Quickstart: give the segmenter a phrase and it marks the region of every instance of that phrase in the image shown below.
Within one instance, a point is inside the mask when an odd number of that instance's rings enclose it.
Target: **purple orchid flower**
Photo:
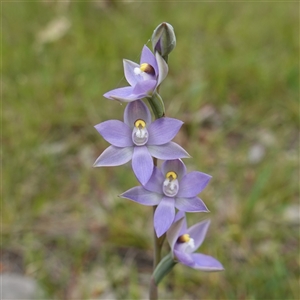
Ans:
[[[154,166],[152,156],[159,159],[163,160],[189,157],[189,154],[181,147],[177,144],[171,141],[179,130],[183,123],[182,121],[171,118],[160,118],[151,123],[151,114],[148,108],[141,100],[137,100],[128,104],[125,109],[124,114],[124,122],[117,120],[109,120],[101,123],[95,126],[96,129],[103,137],[107,141],[111,144],[97,159],[94,164],[95,167],[110,166],[116,166],[124,164],[132,159],[132,168],[137,178],[141,184],[146,184],[152,174]]]
[[[162,165],[161,170],[156,167],[155,166],[151,177],[147,183],[142,187],[141,186],[135,187],[127,191],[120,195],[121,197],[129,199],[144,205],[151,206],[157,205],[154,216],[154,227],[158,238],[162,235],[169,229],[175,218],[175,206],[179,211],[190,212],[208,212],[207,208],[201,199],[196,196],[206,187],[212,176],[200,172],[194,171],[186,174],[186,168],[183,162],[179,159],[165,161]]]
[[[130,102],[147,97],[151,97],[156,90],[156,89],[165,78],[168,72],[168,65],[157,51],[154,55],[148,47],[144,45],[142,52],[140,60],[140,64],[138,64],[129,60],[123,60],[125,78],[131,86],[119,88],[110,91],[104,94],[103,96],[109,99],[116,100],[124,102]]]
[[[167,239],[171,248],[171,251],[174,259],[181,263],[190,267],[204,271],[220,271],[224,270],[224,269],[221,263],[213,257],[199,253],[194,253],[201,245],[206,235],[210,223],[209,219],[196,224],[189,228],[187,226],[185,215],[183,212],[178,212],[175,218],[174,222],[170,228],[167,233]]]

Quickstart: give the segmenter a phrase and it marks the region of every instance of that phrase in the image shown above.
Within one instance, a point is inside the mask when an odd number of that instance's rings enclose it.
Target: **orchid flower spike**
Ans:
[[[152,175],[148,182],[142,187],[141,186],[135,187],[127,191],[120,195],[121,197],[126,198],[144,205],[151,206],[157,205],[154,216],[154,226],[157,236],[160,237],[169,229],[173,222],[175,217],[175,206],[179,211],[188,212],[209,212],[203,201],[196,196],[206,187],[212,176],[195,171],[186,174],[186,168],[184,164],[180,159],[166,161],[162,164],[161,169],[155,167]]]
[[[152,156],[163,160],[189,157],[189,154],[179,145],[171,141],[176,135],[183,123],[182,121],[171,118],[160,118],[151,123],[151,114],[148,108],[141,100],[137,100],[128,104],[125,109],[124,114],[124,122],[117,120],[109,120],[101,123],[95,126],[96,130],[102,135],[105,140],[111,144],[97,159],[94,164],[95,167],[110,166],[118,166],[126,163],[132,159],[132,168],[137,178],[141,184],[146,184],[152,174],[154,166]]]
[[[105,97],[112,100],[117,100],[123,102],[130,102],[147,97],[151,97],[155,93],[157,88],[165,78],[168,72],[168,65],[157,51],[154,55],[148,47],[144,45],[142,52],[140,60],[140,64],[124,59],[123,61],[125,78],[131,86],[114,89],[108,92],[103,95]]]
[[[224,270],[223,266],[219,261],[212,257],[204,254],[198,253],[194,253],[201,245],[205,238],[210,223],[209,219],[196,224],[189,228],[187,226],[185,215],[183,212],[178,212],[175,218],[174,222],[170,228],[167,233],[167,239],[171,248],[172,255],[174,259],[178,262],[190,267],[204,271],[220,271]]]

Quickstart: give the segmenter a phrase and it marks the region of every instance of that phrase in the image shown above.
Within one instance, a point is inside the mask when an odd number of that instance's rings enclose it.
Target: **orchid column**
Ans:
[[[179,262],[190,267],[206,271],[218,271],[223,270],[222,264],[208,255],[193,253],[203,242],[209,223],[208,221],[202,222],[187,229],[185,218],[185,212],[208,212],[207,207],[198,195],[207,185],[212,176],[196,171],[188,173],[181,158],[189,158],[189,154],[180,146],[172,141],[184,122],[176,119],[165,117],[165,110],[163,100],[159,93],[159,89],[168,72],[168,56],[177,44],[173,28],[169,23],[162,23],[154,31],[152,37],[153,54],[147,46],[143,47],[139,64],[128,60],[123,61],[125,77],[130,86],[115,89],[103,94],[106,98],[128,103],[125,109],[123,122],[119,120],[109,120],[96,125],[95,128],[110,145],[95,161],[94,167],[113,166],[119,166],[132,160],[132,169],[140,185],[125,192],[119,196],[147,206],[153,206],[154,244],[154,270],[150,284],[150,299],[158,299],[157,287],[162,278]],[[171,250],[161,261],[161,250],[166,234]],[[153,122],[151,113],[143,99],[147,99],[155,119]],[[160,170],[157,166],[158,158],[163,161]]]

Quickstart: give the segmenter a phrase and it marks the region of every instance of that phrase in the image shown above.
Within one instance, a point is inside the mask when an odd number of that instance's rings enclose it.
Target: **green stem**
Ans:
[[[154,255],[153,270],[155,270],[155,269],[161,260],[161,251],[163,243],[165,239],[166,234],[162,235],[159,239],[156,235],[155,229],[154,231]],[[155,212],[155,211],[157,207],[158,206],[154,206],[153,209],[153,216]]]
[[[157,236],[155,230],[153,230],[154,244],[154,252],[153,269],[154,273],[161,260],[161,252],[163,243],[165,239],[166,234],[162,235],[159,239]],[[150,286],[149,295],[150,300],[157,300],[158,298],[158,289],[157,285],[154,280],[154,278],[151,278]],[[153,216],[157,207],[157,206],[154,206],[153,209]],[[155,158],[154,161],[155,166],[157,166],[157,161]]]
[[[155,281],[153,277],[151,277],[150,286],[149,295],[149,299],[152,300],[157,300],[158,298],[158,293],[157,284],[156,286]]]
[[[163,243],[165,239],[166,234],[162,235],[159,239],[157,236],[155,230],[153,230],[154,244],[154,253],[153,270],[154,270],[161,260],[161,251]],[[153,158],[153,162],[155,167],[157,167],[157,158]],[[154,216],[157,206],[153,206],[153,216]]]
[[[164,111],[164,105],[162,100],[159,94],[155,94],[151,98],[147,98],[148,101],[151,107],[156,119],[163,117],[164,117],[165,112]],[[155,271],[156,267],[157,267],[161,260],[161,251],[163,243],[165,238],[165,234],[158,238],[154,228],[153,232],[154,240],[154,252],[153,267],[153,271]],[[155,283],[153,278],[151,278],[149,294],[150,300],[157,300],[158,298],[158,289],[156,284]],[[157,158],[153,158],[153,162],[155,167],[157,166]],[[157,206],[153,206],[153,215],[154,216]]]

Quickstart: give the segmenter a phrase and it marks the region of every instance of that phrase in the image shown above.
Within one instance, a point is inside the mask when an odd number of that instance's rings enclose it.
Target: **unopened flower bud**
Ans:
[[[164,22],[157,26],[152,35],[151,42],[152,40],[153,52],[157,51],[162,57],[166,57],[175,48],[176,44],[176,38],[173,27],[169,24],[165,22]]]

